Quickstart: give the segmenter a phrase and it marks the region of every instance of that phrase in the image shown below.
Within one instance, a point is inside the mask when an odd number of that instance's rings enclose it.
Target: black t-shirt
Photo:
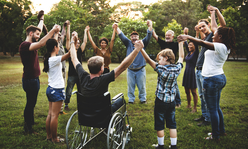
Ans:
[[[75,69],[71,60],[71,56],[69,59],[68,57],[69,65],[68,72],[68,76],[77,76],[77,73]],[[80,47],[77,51],[77,57],[80,63],[82,63],[82,51]]]
[[[113,69],[111,72],[104,74],[101,75],[101,76],[90,79],[90,74],[84,70],[81,64],[77,64],[76,69],[79,79],[80,89],[80,93],[84,96],[88,97],[91,96],[101,96],[106,92],[108,91],[108,87],[109,83],[115,80],[115,74]]]
[[[178,46],[178,42],[167,42],[158,37],[158,41],[157,42],[159,43],[161,50],[168,48],[173,50],[173,52],[175,56],[175,58],[178,52],[179,47]]]

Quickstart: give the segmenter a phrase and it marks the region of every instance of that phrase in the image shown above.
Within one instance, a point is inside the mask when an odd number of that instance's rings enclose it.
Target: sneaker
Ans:
[[[170,145],[169,148],[172,149],[177,149],[177,146],[175,145]]]
[[[196,121],[204,121],[206,119],[202,116],[199,118],[193,119]]]
[[[205,140],[212,140],[218,142],[220,141],[220,139],[214,138],[211,136],[207,137],[204,137]]]
[[[63,115],[68,114],[63,111],[59,113],[59,115]]]
[[[164,149],[164,145],[153,144],[152,146],[156,148],[154,149]]]
[[[147,104],[147,102],[146,101],[142,101],[141,104]]]
[[[199,126],[205,126],[210,125],[210,122],[204,120],[203,122],[196,124]]]

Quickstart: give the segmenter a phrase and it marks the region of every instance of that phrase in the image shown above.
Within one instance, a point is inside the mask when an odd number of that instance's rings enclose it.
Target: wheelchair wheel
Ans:
[[[121,114],[117,112],[112,116],[110,123],[109,124],[107,138],[107,145],[108,149],[116,149],[121,148],[123,141],[123,137],[124,133],[123,130],[124,130],[123,128],[124,124],[124,120]]]
[[[73,149],[78,148],[82,145],[81,141],[82,135],[81,127],[78,122],[78,118],[77,116],[78,112],[76,110],[71,116],[67,123],[66,130],[66,140],[67,148],[69,149]]]

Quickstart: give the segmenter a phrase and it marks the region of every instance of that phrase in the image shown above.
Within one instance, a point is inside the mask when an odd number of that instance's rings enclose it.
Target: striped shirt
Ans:
[[[158,98],[164,102],[169,103],[173,102],[175,100],[176,92],[176,87],[175,87],[177,79],[180,73],[182,68],[183,68],[183,64],[178,62],[177,64],[164,65],[164,66],[157,63],[156,64],[156,68],[153,70],[156,71],[158,73],[158,77],[157,86],[155,94]]]

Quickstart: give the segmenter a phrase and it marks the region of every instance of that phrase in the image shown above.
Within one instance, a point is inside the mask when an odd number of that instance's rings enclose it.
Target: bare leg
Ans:
[[[159,130],[161,131],[157,131],[157,136],[160,137],[164,137],[164,130]]]
[[[194,103],[194,107],[192,111],[193,113],[196,112],[197,112],[197,106],[198,98],[196,90],[196,87],[195,89],[191,89],[192,95],[193,95]]]
[[[53,102],[52,105],[51,120],[50,126],[50,130],[52,134],[52,142],[59,142],[59,140],[57,138],[57,134],[58,118],[61,107],[63,101],[61,100],[62,101]]]
[[[190,89],[185,87],[185,92],[187,96],[187,104],[188,102],[187,108],[192,108],[191,105],[191,98]]]
[[[50,129],[51,118],[52,106],[52,102],[49,102],[49,109],[46,121],[46,125],[47,139],[51,139],[52,137],[52,135]]]

